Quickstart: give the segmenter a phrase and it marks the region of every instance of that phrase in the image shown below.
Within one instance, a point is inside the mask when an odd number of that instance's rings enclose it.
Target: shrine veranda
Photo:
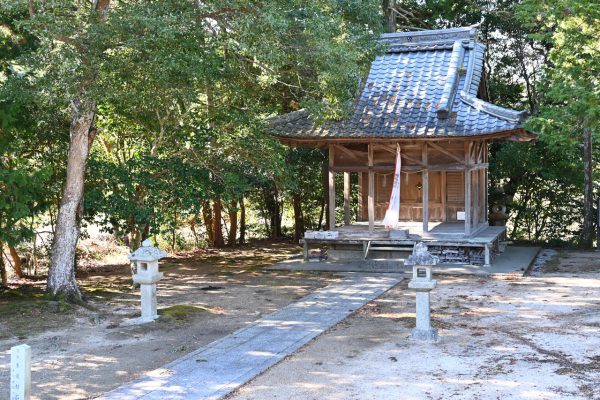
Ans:
[[[356,224],[338,227],[339,236],[334,239],[326,239],[304,238],[299,241],[304,250],[303,254],[306,261],[317,261],[326,259],[330,261],[345,260],[371,260],[375,259],[401,260],[411,253],[415,244],[422,241],[427,244],[432,254],[439,257],[441,263],[456,264],[467,264],[489,266],[497,255],[504,250],[503,242],[506,237],[506,227],[500,226],[481,226],[473,235],[466,237],[461,233],[462,224],[454,223],[437,223],[427,234],[417,228],[417,223],[402,223],[401,227],[409,231],[407,239],[400,239],[387,237],[388,231],[379,225],[371,234],[365,224]]]

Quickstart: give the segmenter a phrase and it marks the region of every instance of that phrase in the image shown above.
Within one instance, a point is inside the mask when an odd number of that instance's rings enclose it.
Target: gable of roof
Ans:
[[[442,138],[489,135],[503,133],[521,140],[532,140],[535,135],[525,131],[522,126],[526,113],[497,106],[477,98],[478,89],[482,78],[485,46],[476,40],[477,30],[473,27],[385,34],[379,39],[387,45],[385,53],[377,57],[372,63],[369,75],[349,117],[341,121],[327,121],[318,125],[305,109],[273,118],[270,125],[271,132],[276,136],[293,139],[349,139]]]

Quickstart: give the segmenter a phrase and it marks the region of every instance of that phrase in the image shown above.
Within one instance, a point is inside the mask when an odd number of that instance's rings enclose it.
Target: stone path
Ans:
[[[250,325],[187,355],[126,385],[111,391],[98,399],[104,400],[157,399],[163,400],[200,399],[218,399],[226,395],[289,355],[370,301],[376,298],[401,281],[403,276],[390,274],[376,276],[350,275],[338,282],[321,289],[280,310],[254,322]]]

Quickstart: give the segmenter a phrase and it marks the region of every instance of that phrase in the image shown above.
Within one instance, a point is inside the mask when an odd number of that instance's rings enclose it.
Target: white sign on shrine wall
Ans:
[[[10,390],[10,400],[29,400],[31,393],[31,347],[24,344],[11,348],[11,367]]]

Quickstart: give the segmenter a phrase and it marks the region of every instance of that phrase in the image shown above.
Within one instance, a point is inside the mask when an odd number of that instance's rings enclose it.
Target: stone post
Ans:
[[[163,277],[163,273],[159,272],[159,266],[158,261],[168,254],[152,246],[150,240],[145,240],[140,248],[127,257],[135,264],[135,270],[136,272],[133,278],[134,283],[140,284],[141,300],[141,318],[137,319],[135,323],[144,323],[151,322],[158,318],[157,310],[156,283]]]
[[[428,252],[427,246],[421,242],[416,245],[413,253],[406,262],[405,265],[411,265],[413,270],[412,280],[409,282],[408,287],[416,291],[416,327],[412,330],[411,335],[414,339],[426,341],[436,341],[438,337],[436,329],[431,326],[430,311],[430,291],[434,289],[437,285],[437,281],[432,279],[432,266],[437,264],[439,259]]]
[[[31,347],[25,344],[22,345],[11,347],[10,394],[10,400],[29,400],[31,393]]]

